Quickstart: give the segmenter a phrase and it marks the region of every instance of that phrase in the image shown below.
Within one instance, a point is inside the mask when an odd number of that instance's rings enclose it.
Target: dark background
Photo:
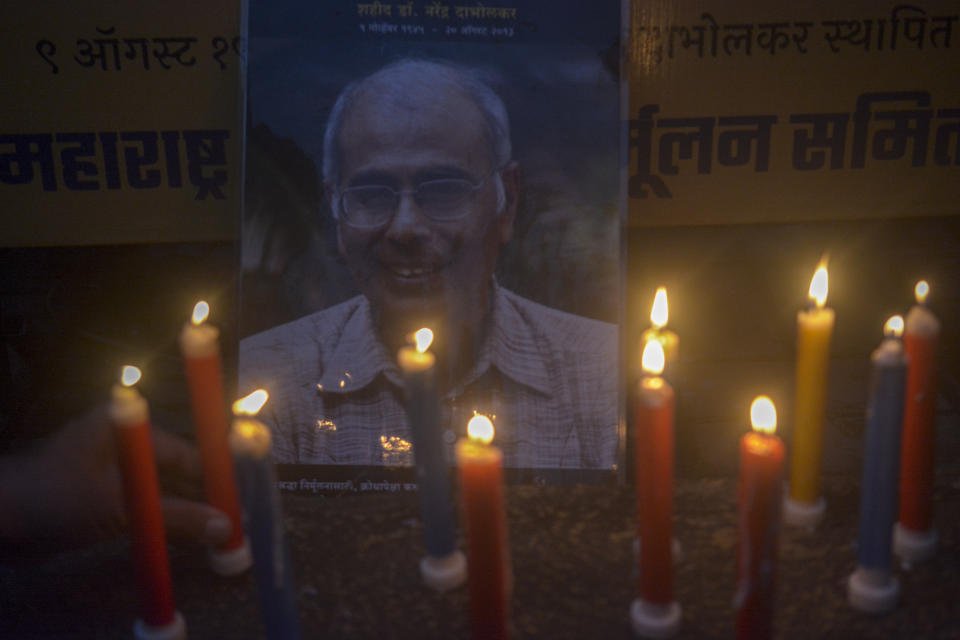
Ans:
[[[178,337],[197,300],[206,299],[211,306],[210,322],[220,328],[229,399],[235,386],[237,286],[236,251],[232,243],[208,244],[0,248],[0,325],[3,347],[0,356],[0,451],[12,450],[41,437],[108,398],[111,386],[119,381],[121,366],[132,363],[144,371],[139,387],[150,401],[154,422],[190,437],[192,428]]]

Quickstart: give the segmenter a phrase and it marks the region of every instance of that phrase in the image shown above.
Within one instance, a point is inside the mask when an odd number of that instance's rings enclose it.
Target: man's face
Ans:
[[[483,316],[489,299],[491,279],[500,245],[510,239],[516,198],[513,167],[504,172],[507,204],[498,212],[494,168],[479,109],[468,99],[450,90],[439,95],[414,96],[400,106],[380,99],[370,90],[347,112],[340,134],[341,182],[335,192],[351,187],[382,185],[411,192],[402,195],[392,217],[382,227],[370,229],[352,227],[341,217],[338,227],[339,248],[356,280],[376,312],[382,329],[407,333],[426,323],[451,321],[451,316]],[[428,217],[413,198],[412,191],[426,181],[452,178],[465,179],[474,184],[483,183],[458,206],[464,216],[440,222]]]

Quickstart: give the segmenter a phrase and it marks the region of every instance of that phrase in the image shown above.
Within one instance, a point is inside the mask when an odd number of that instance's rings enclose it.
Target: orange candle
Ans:
[[[505,515],[502,464],[503,456],[501,450],[490,445],[494,432],[493,425],[486,416],[476,415],[471,419],[467,429],[469,438],[458,441],[456,449],[464,524],[467,540],[467,557],[473,638],[491,640],[507,638],[508,633],[508,599],[510,567]]]
[[[146,401],[133,386],[140,379],[140,371],[136,367],[124,366],[121,384],[113,387],[110,408],[119,466],[123,481],[124,495],[140,604],[140,613],[135,625],[135,634],[138,639],[144,638],[185,639],[185,626],[182,616],[175,610],[158,481],[150,430],[149,409]]]
[[[654,338],[646,343],[642,357],[642,367],[645,374],[638,385],[635,403],[635,438],[637,513],[639,544],[638,598],[631,603],[631,622],[635,632],[642,637],[662,638],[673,635],[679,627],[682,611],[674,598],[673,587],[672,538],[672,513],[674,438],[674,390],[661,376],[664,364],[664,351],[660,342]]]
[[[739,529],[737,563],[737,588],[735,602],[737,613],[737,636],[739,640],[772,638],[772,618],[774,605],[775,577],[781,516],[782,490],[785,449],[783,442],[774,433],[776,426],[776,412],[772,401],[767,396],[758,396],[751,405],[751,419],[754,431],[743,436],[740,442],[740,472],[738,496],[738,513]]]
[[[899,515],[894,530],[894,551],[907,563],[921,562],[933,555],[936,548],[938,536],[932,525],[932,499],[935,441],[935,409],[937,388],[936,369],[936,352],[940,331],[940,323],[925,303],[930,288],[925,281],[920,281],[915,288],[917,304],[908,312],[905,323],[904,346],[908,363],[902,432],[901,465],[899,489]]]
[[[205,491],[209,504],[224,512],[233,524],[232,534],[228,540],[211,553],[212,568],[221,575],[236,575],[248,569],[252,563],[249,545],[244,535],[240,505],[236,485],[233,462],[228,444],[228,414],[223,392],[218,329],[204,323],[210,310],[207,302],[201,301],[195,305],[192,321],[183,328],[180,337],[180,344],[185,366],[197,442],[203,466]]]

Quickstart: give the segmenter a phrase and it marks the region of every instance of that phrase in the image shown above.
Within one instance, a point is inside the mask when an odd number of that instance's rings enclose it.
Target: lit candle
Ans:
[[[211,564],[215,572],[222,575],[237,575],[250,567],[252,560],[248,544],[244,535],[232,459],[227,442],[228,416],[223,392],[218,329],[205,323],[210,309],[206,302],[200,301],[195,306],[191,322],[185,325],[180,335],[180,344],[186,372],[197,443],[203,466],[205,491],[208,503],[227,514],[233,526],[230,538],[219,547],[211,551]]]
[[[277,492],[274,468],[271,462],[271,435],[265,424],[254,417],[268,398],[267,391],[260,389],[235,402],[233,408],[235,416],[229,436],[230,447],[236,459],[238,479],[245,509],[246,528],[249,533],[254,561],[253,569],[259,595],[266,636],[269,640],[299,640],[300,628],[279,497]]]
[[[925,281],[920,281],[915,288],[917,304],[907,314],[905,325],[904,346],[908,362],[903,426],[899,496],[899,518],[894,530],[894,551],[905,563],[912,564],[925,560],[935,553],[938,537],[937,531],[932,525],[932,492],[934,464],[935,428],[935,409],[937,389],[936,368],[936,352],[940,331],[940,323],[925,303],[930,288]]]
[[[489,640],[506,638],[508,633],[508,599],[510,567],[504,506],[502,452],[491,444],[494,434],[493,424],[485,415],[475,415],[467,425],[468,438],[458,440],[456,452],[465,529],[466,531],[473,638]]]
[[[670,370],[678,355],[678,337],[676,333],[665,328],[669,318],[669,308],[666,287],[658,287],[656,291],[650,314],[651,328],[644,331],[641,337],[641,345],[645,345],[652,340],[658,341],[663,349],[665,360],[665,369]]]
[[[398,362],[404,377],[407,416],[411,431],[416,465],[425,543],[427,554],[420,562],[421,575],[428,585],[440,591],[460,586],[466,578],[466,559],[456,546],[454,518],[451,504],[449,467],[442,434],[439,399],[436,392],[434,379],[435,356],[427,350],[434,339],[431,329],[423,328],[414,333],[415,346],[401,347],[398,356]]]
[[[892,530],[895,518],[900,455],[900,445],[907,363],[900,337],[903,330],[903,317],[893,315],[884,326],[885,338],[872,355],[872,378],[867,410],[857,554],[858,566],[848,581],[848,600],[855,609],[871,613],[882,613],[896,607],[899,593],[899,583],[891,573],[892,541]]]
[[[785,520],[788,524],[811,527],[819,523],[825,511],[825,502],[821,493],[821,477],[822,446],[831,337],[835,319],[835,311],[825,306],[828,290],[828,274],[825,264],[820,264],[811,281],[809,295],[814,305],[798,314],[797,328],[798,332],[794,406],[794,417],[789,476],[789,492],[784,505]]]
[[[750,412],[753,431],[743,436],[740,441],[740,472],[738,494],[738,515],[739,527],[737,561],[737,588],[735,600],[738,639],[766,639],[772,637],[772,625],[778,545],[781,520],[781,503],[785,450],[782,440],[775,435],[777,420],[774,404],[768,396],[758,396],[752,403]]]
[[[661,376],[664,364],[664,349],[658,340],[650,339],[643,350],[642,365],[645,375],[638,384],[635,402],[635,447],[638,536],[641,542],[639,551],[638,596],[631,604],[631,622],[636,635],[652,638],[661,638],[673,635],[679,627],[682,611],[673,594],[672,531],[672,513],[674,434],[674,390]]]
[[[179,640],[186,637],[185,623],[174,604],[159,486],[150,431],[149,409],[146,400],[133,386],[140,378],[140,370],[130,365],[123,367],[122,384],[113,386],[110,408],[119,466],[121,472],[134,567],[136,574],[140,607],[140,613],[134,627],[136,639]]]

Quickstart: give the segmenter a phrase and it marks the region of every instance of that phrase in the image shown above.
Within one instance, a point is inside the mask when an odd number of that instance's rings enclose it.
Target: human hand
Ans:
[[[84,546],[118,536],[124,529],[126,522],[122,485],[111,423],[105,408],[101,407],[69,423],[56,433],[27,449],[0,458],[0,541],[20,555],[33,555]],[[155,427],[152,431],[155,458],[163,491],[162,506],[167,532],[172,538],[190,540],[213,546],[226,542],[231,532],[231,523],[224,513],[202,502],[200,498],[200,459],[194,447],[180,438]]]

